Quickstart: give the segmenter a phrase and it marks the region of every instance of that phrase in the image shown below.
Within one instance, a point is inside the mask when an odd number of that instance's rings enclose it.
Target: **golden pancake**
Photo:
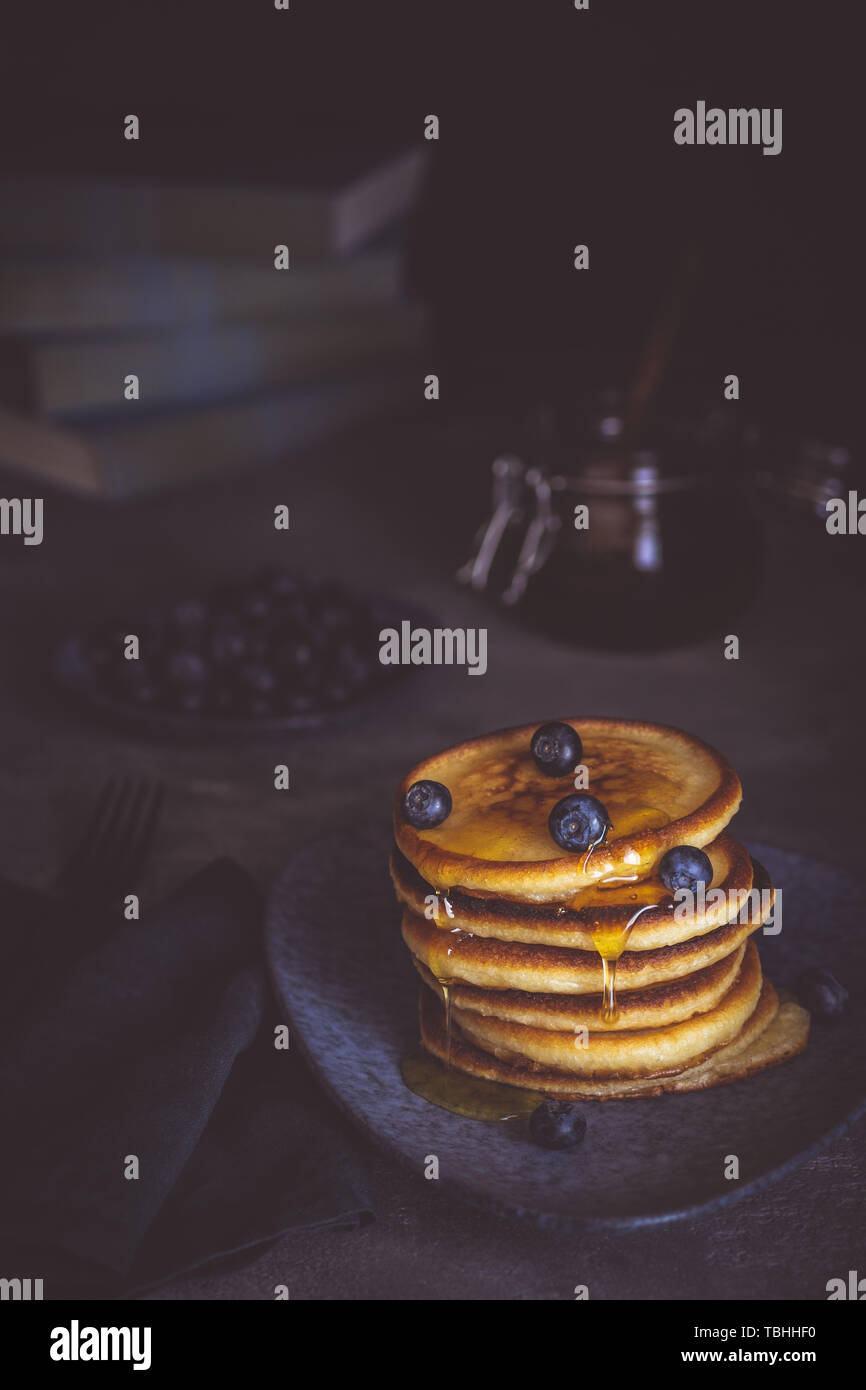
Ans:
[[[671,1075],[695,1065],[732,1040],[738,1034],[758,1004],[762,983],[760,960],[753,942],[748,943],[735,981],[714,1008],[678,1023],[663,1027],[621,1031],[610,1029],[575,1034],[525,1025],[452,1007],[452,1021],[467,1041],[507,1062],[516,1058],[534,1062],[543,1067],[595,1079],[625,1079]]]
[[[675,910],[672,896],[655,875],[625,888],[589,889],[575,896],[570,906],[533,902],[524,903],[485,894],[470,894],[454,889],[437,900],[432,888],[396,848],[389,866],[397,897],[419,917],[435,911],[438,926],[448,931],[458,928],[477,937],[492,937],[500,941],[539,944],[592,951],[597,931],[617,933],[628,930],[628,951],[649,951],[697,937],[737,918],[739,911],[748,912],[756,925],[767,917],[773,901],[772,884],[764,869],[755,877],[749,853],[726,832],[705,848],[713,866],[713,880],[705,895],[706,907],[702,911],[699,897],[690,916]]]
[[[799,1054],[806,1045],[809,1031],[809,1014],[790,998],[780,1002],[770,981],[765,979],[758,1005],[738,1035],[706,1060],[673,1076],[661,1078],[592,1081],[524,1063],[509,1064],[472,1046],[455,1030],[451,1039],[451,1067],[477,1078],[540,1092],[559,1099],[580,1101],[651,1097],[667,1093],[695,1091],[744,1079]],[[445,1063],[446,1045],[443,1009],[428,990],[421,989],[421,1031],[424,1048]]]
[[[404,911],[402,935],[412,954],[438,979],[451,979],[483,988],[563,995],[602,993],[603,967],[599,953],[498,941],[488,938],[474,938],[458,931],[446,932],[425,920]],[[730,924],[693,941],[645,952],[625,951],[617,961],[617,993],[683,979],[732,954],[757,928],[757,923]]]
[[[613,824],[606,841],[587,853],[567,853],[558,847],[549,833],[548,816],[556,802],[574,790],[574,777],[550,778],[539,770],[529,749],[535,723],[470,740],[421,762],[406,775],[397,792],[393,827],[398,848],[426,881],[442,892],[460,888],[539,902],[561,901],[603,880],[629,883],[648,876],[667,849],[682,844],[705,846],[716,840],[737,810],[742,795],[738,777],[721,755],[699,740],[666,726],[620,720],[589,718],[569,721],[580,735],[589,779],[587,790],[604,804]],[[402,801],[411,784],[424,778],[444,783],[451,793],[452,809],[447,819],[435,829],[416,830],[403,818]]]
[[[658,1028],[683,1021],[695,1014],[709,1011],[719,1004],[736,979],[745,949],[745,943],[723,959],[678,981],[618,993],[618,1013],[614,1022],[605,1022],[602,994],[550,994],[525,992],[518,989],[487,989],[461,983],[452,978],[448,985],[452,1009],[466,1010],[483,1015],[533,1027],[571,1032],[581,1026],[592,1030]],[[413,954],[413,961],[423,981],[439,997],[443,996],[439,979]]]

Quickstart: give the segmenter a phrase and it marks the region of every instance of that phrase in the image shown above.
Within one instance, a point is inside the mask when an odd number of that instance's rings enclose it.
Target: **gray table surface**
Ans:
[[[112,506],[54,494],[47,499],[44,544],[26,549],[14,537],[0,540],[2,673],[0,677],[0,872],[35,886],[46,884],[68,850],[81,814],[105,777],[121,768],[162,775],[170,792],[141,895],[145,907],[220,852],[234,855],[266,888],[293,850],[324,828],[386,814],[395,782],[408,765],[427,753],[478,732],[565,712],[638,717],[681,725],[720,747],[739,770],[746,791],[736,833],[862,870],[862,685],[858,662],[858,606],[837,572],[841,546],[864,540],[804,535],[771,516],[766,542],[767,579],[754,608],[737,625],[741,660],[724,661],[720,637],[687,650],[647,656],[589,654],[523,632],[449,581],[482,513],[492,452],[507,444],[495,422],[449,420],[444,410],[375,427],[272,468],[197,490]],[[827,1279],[864,1266],[863,1213],[866,1126],[863,1122],[828,1150],[766,1191],[718,1214],[630,1232],[562,1236],[481,1214],[374,1155],[379,1219],[365,1229],[297,1232],[239,1271],[167,1284],[152,1298],[272,1299],[275,1284],[287,1284],[292,1298],[570,1299],[576,1284],[588,1284],[591,1299],[824,1298]],[[387,715],[269,744],[208,748],[139,741],[100,725],[57,695],[43,672],[54,641],[140,599],[196,593],[212,579],[266,560],[282,561],[427,605],[449,626],[487,626],[490,668],[482,679],[457,669],[423,672],[421,689]],[[273,764],[289,763],[293,790],[283,795],[273,790]],[[273,531],[273,507],[283,501],[293,509],[290,533]],[[737,536],[723,554],[707,554],[707,564],[736,564]],[[5,479],[5,496],[31,485]]]

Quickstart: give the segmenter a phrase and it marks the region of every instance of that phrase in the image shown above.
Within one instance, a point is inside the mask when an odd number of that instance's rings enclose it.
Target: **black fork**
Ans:
[[[49,1003],[75,963],[101,944],[123,924],[121,909],[123,897],[134,889],[148,853],[160,813],[164,789],[162,783],[128,776],[112,778],[105,784],[76,847],[59,874],[48,900],[5,883],[0,894],[0,914],[8,928],[0,977],[0,1036],[12,1031],[33,1009]]]
[[[159,817],[164,793],[164,784],[132,776],[112,777],[102,789],[93,812],[78,843],[56,879],[53,890],[55,897],[75,905],[100,908],[111,905],[133,890],[148,854]]]

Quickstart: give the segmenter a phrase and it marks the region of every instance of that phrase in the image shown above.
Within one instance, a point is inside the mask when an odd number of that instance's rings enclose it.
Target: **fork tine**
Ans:
[[[113,821],[115,804],[120,794],[122,798],[121,780],[113,776],[104,785],[100,791],[92,812],[79,839],[65,861],[55,881],[55,890],[65,891],[80,878],[82,864],[87,862],[94,845],[99,842],[107,827]]]
[[[138,875],[150,849],[163,801],[164,789],[162,782],[153,783],[143,780],[139,785],[139,793],[131,814],[132,825],[117,860],[117,873],[131,883]]]
[[[129,888],[134,877],[140,870],[149,850],[161,808],[164,790],[162,782],[152,783],[147,779],[128,776],[122,778],[112,777],[100,793],[95,810],[75,850],[56,881],[55,889],[64,896],[95,901],[106,900],[123,888]]]
[[[91,840],[80,862],[81,873],[85,875],[93,875],[109,866],[114,858],[116,847],[121,844],[126,833],[125,827],[129,817],[136,790],[135,779],[127,776],[119,779],[116,794],[107,807],[107,814]]]

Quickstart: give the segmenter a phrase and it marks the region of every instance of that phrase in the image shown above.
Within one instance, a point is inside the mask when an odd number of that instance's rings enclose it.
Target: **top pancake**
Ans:
[[[552,779],[537,769],[529,744],[538,724],[530,724],[470,740],[418,763],[406,776],[397,790],[394,819],[395,838],[401,852],[435,890],[447,891],[457,887],[529,901],[560,901],[600,881],[621,878],[628,883],[647,877],[666,850],[677,845],[704,846],[715,840],[739,808],[742,787],[733,769],[717,752],[698,739],[666,726],[628,721],[590,718],[567,720],[581,737],[590,793],[604,804],[613,824],[605,842],[590,852],[569,853],[560,849],[550,835],[547,817],[557,801],[575,790],[572,774]],[[444,823],[434,829],[416,830],[402,816],[402,800],[410,785],[424,778],[444,783],[452,797],[452,812]]]

